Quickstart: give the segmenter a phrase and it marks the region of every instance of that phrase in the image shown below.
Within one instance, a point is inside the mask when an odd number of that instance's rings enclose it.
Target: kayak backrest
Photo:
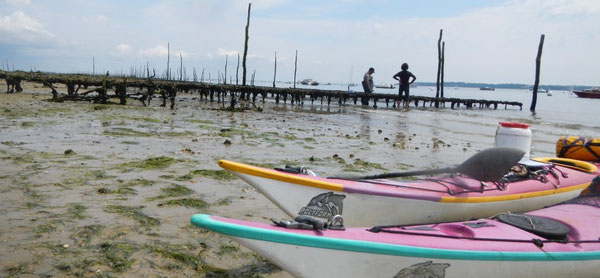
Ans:
[[[547,157],[543,157],[539,158],[532,158],[532,160],[537,161],[549,163],[559,164],[559,165],[577,170],[589,173],[594,173],[598,171],[597,166],[591,163],[579,160],[565,158]]]

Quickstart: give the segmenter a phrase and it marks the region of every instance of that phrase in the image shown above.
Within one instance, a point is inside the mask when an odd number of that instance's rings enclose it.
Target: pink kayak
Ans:
[[[524,214],[502,214],[492,219],[483,219],[446,223],[405,226],[383,226],[363,228],[347,228],[343,230],[320,230],[292,229],[270,224],[257,223],[199,214],[191,218],[192,224],[230,237],[265,257],[296,277],[484,277],[488,278],[527,277],[561,278],[568,277],[599,277],[600,269],[600,197],[596,196],[582,197],[557,205]]]
[[[329,220],[336,215],[342,215],[346,226],[367,226],[393,223],[400,224],[430,223],[444,221],[457,221],[471,218],[486,217],[505,211],[518,212],[528,211],[559,203],[576,197],[587,188],[593,178],[599,174],[598,168],[593,164],[576,160],[560,158],[537,158],[520,164],[526,174],[497,182],[485,182],[463,175],[448,175],[412,181],[402,181],[386,179],[362,180],[353,180],[320,177],[304,173],[291,173],[281,170],[268,169],[220,159],[219,165],[233,173],[255,188],[290,216],[306,215]]]

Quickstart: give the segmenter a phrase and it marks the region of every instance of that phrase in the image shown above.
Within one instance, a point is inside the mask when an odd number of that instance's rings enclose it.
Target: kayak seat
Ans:
[[[567,239],[570,231],[569,227],[561,222],[549,218],[538,216],[523,214],[504,213],[497,216],[496,218],[498,221],[535,234],[546,239],[555,240],[563,240]]]
[[[558,164],[562,166],[570,168],[589,173],[594,173],[598,170],[597,166],[591,163],[579,160],[565,158],[547,157],[541,157],[539,158],[532,158],[532,160],[542,162]]]

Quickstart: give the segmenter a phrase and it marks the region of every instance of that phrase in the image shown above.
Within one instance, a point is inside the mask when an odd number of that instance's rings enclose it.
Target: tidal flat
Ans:
[[[227,159],[269,168],[287,165],[305,166],[322,176],[333,176],[340,173],[374,174],[390,171],[420,170],[457,165],[473,154],[492,145],[496,121],[483,121],[462,115],[463,111],[438,112],[425,109],[406,111],[348,106],[320,106],[261,103],[258,110],[255,104],[241,102],[239,111],[227,111],[222,103],[199,100],[193,94],[179,96],[174,110],[158,106],[158,101],[147,107],[131,99],[128,105],[101,105],[85,102],[50,102],[51,95],[41,85],[24,83],[25,93],[0,94],[0,224],[0,273],[2,277],[59,276],[88,277],[292,277],[255,253],[223,236],[191,226],[189,219],[195,212],[261,222],[290,218],[257,191],[216,164],[219,159]],[[552,139],[534,137],[534,142],[546,142],[536,153],[550,156]],[[449,116],[457,116],[462,128],[454,129],[442,123]]]

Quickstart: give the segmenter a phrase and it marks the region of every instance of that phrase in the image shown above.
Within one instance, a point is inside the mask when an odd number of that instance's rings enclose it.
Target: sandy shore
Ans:
[[[222,104],[198,100],[191,96],[179,96],[176,110],[160,107],[157,99],[148,108],[133,99],[128,106],[74,102],[50,103],[48,90],[38,85],[25,83],[25,93],[0,95],[0,224],[0,276],[167,277],[195,276],[210,277],[291,277],[256,254],[224,237],[193,227],[188,221],[194,213],[205,213],[256,221],[289,218],[252,188],[217,166],[216,161],[221,158],[263,166],[304,165],[324,176],[348,172],[373,173],[431,168],[458,164],[477,151],[489,147],[492,133],[484,140],[468,139],[452,130],[430,128],[426,126],[408,124],[411,112],[396,111],[383,113],[358,107],[331,107],[264,104],[258,110],[249,103],[243,112],[221,111]]]

